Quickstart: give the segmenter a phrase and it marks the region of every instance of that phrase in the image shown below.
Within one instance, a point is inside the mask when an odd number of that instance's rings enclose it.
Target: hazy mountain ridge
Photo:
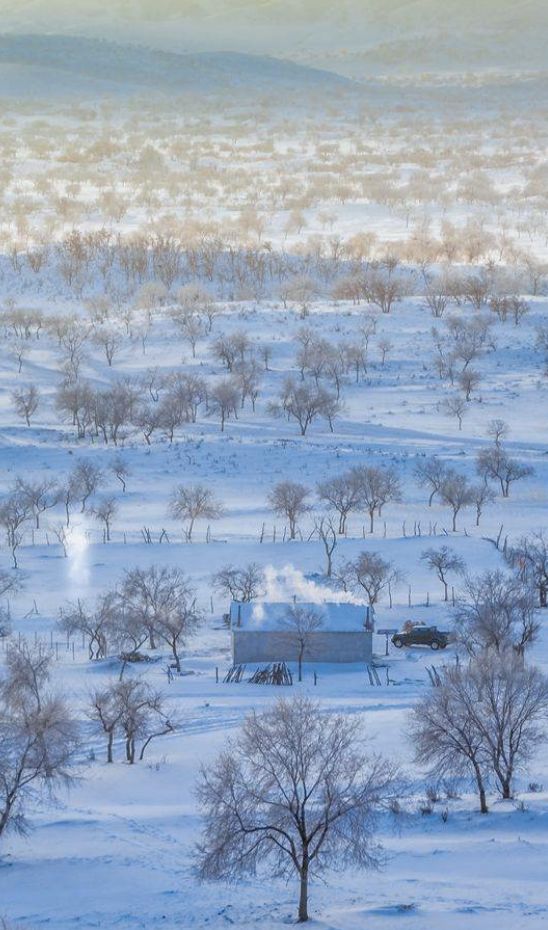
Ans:
[[[510,66],[509,57],[528,55],[528,66],[542,67],[544,37],[548,28],[548,5],[542,0],[459,0],[406,0],[340,0],[336,5],[324,0],[234,0],[114,0],[107,6],[98,0],[82,0],[76,5],[65,0],[0,0],[3,29],[9,31],[80,33],[122,40],[146,42],[163,48],[182,51],[231,49],[322,62],[322,55],[338,49],[353,53],[371,51],[381,67],[387,55],[385,47],[394,45],[401,60],[410,64],[424,47],[429,47],[431,63],[440,65],[454,50],[456,63],[481,67],[483,53],[487,58],[486,64]],[[434,56],[437,42],[444,53]]]
[[[192,88],[212,92],[228,88],[241,89],[352,88],[351,82],[332,73],[269,57],[232,52],[206,52],[198,54],[179,54],[131,45],[124,45],[87,38],[49,35],[0,35],[0,65],[18,68],[17,86],[21,87],[21,75],[26,69],[30,83],[38,83],[37,91],[43,87],[44,73],[50,70],[105,83],[115,88],[131,90],[144,87],[164,91],[183,92]],[[4,81],[3,93],[8,89],[9,81]]]

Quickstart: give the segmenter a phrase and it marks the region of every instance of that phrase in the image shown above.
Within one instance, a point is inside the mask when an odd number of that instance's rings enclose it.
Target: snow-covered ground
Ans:
[[[230,662],[230,638],[221,618],[228,606],[211,588],[211,574],[228,562],[242,566],[253,560],[278,570],[295,589],[295,569],[325,585],[322,544],[311,538],[312,514],[302,519],[302,539],[283,543],[283,522],[269,511],[266,495],[276,481],[290,477],[314,488],[318,481],[360,463],[394,464],[402,478],[404,501],[389,505],[370,537],[363,515],[353,516],[335,554],[337,562],[367,549],[379,551],[406,574],[394,594],[394,606],[379,604],[377,624],[397,627],[410,617],[445,626],[451,621],[439,585],[419,559],[425,547],[449,543],[474,572],[503,565],[492,541],[502,523],[511,540],[546,523],[548,430],[542,358],[531,346],[547,304],[538,298],[521,325],[495,323],[496,349],[475,362],[483,377],[461,431],[439,409],[447,390],[432,367],[431,315],[418,298],[399,303],[389,315],[377,314],[377,331],[370,344],[368,372],[357,386],[348,375],[342,389],[344,407],[332,432],[318,420],[301,439],[296,424],[271,418],[267,406],[294,365],[295,333],[305,324],[332,343],[355,337],[369,307],[313,302],[308,319],[274,301],[224,306],[211,334],[244,329],[254,345],[271,345],[272,353],[254,414],[249,403],[221,434],[218,421],[203,416],[177,432],[172,444],[158,433],[148,448],[138,433],[127,438],[119,450],[131,470],[126,494],[118,493],[114,476],[108,489],[120,502],[110,543],[103,544],[96,520],[75,515],[66,559],[46,527],[63,516],[47,514],[43,528],[27,535],[18,555],[26,586],[12,605],[15,632],[50,645],[56,657],[55,680],[76,705],[87,734],[79,781],[68,794],[33,811],[31,836],[4,840],[0,885],[1,911],[24,926],[148,928],[282,926],[293,919],[295,888],[262,876],[234,887],[199,885],[192,874],[192,849],[201,827],[192,790],[200,763],[212,758],[250,709],[266,706],[280,694],[276,687],[221,683]],[[472,796],[440,800],[430,816],[419,812],[425,789],[424,775],[413,769],[405,715],[429,685],[426,665],[454,661],[452,650],[438,657],[417,649],[384,657],[384,636],[374,636],[382,686],[371,687],[364,667],[307,667],[303,683],[292,688],[317,698],[324,707],[360,715],[377,749],[402,762],[410,774],[412,796],[396,830],[387,822],[382,835],[390,858],[382,874],[330,874],[312,889],[312,908],[317,927],[351,930],[407,926],[423,930],[464,927],[539,928],[548,920],[545,887],[548,792],[529,793],[528,783],[548,784],[548,753],[541,751],[519,782],[519,804],[493,800],[492,816],[480,818]],[[79,638],[67,645],[55,625],[59,607],[72,598],[92,599],[119,579],[126,568],[150,565],[177,566],[190,576],[208,619],[185,651],[182,677],[167,681],[168,654],[157,654],[145,677],[164,691],[182,723],[178,732],[155,742],[144,762],[128,767],[119,748],[114,766],[105,765],[103,741],[83,718],[89,688],[117,673],[116,659],[91,664]],[[77,441],[70,426],[60,424],[53,405],[58,359],[56,344],[44,335],[32,344],[20,374],[9,352],[1,358],[1,456],[3,492],[18,475],[64,477],[79,456],[87,456],[106,470],[115,452],[100,442]],[[509,499],[489,505],[479,528],[471,511],[462,512],[458,533],[451,534],[449,512],[416,485],[412,469],[424,454],[437,454],[472,477],[476,450],[485,443],[487,423],[497,416],[509,422],[511,453],[535,468],[535,476],[516,484]],[[221,373],[205,339],[199,343],[196,360],[176,337],[166,311],[156,313],[145,353],[127,340],[115,361],[115,376],[188,367],[208,376]],[[200,523],[193,544],[183,543],[181,529],[167,514],[167,500],[175,483],[205,482],[225,504],[225,515],[212,525],[210,543]],[[29,428],[16,417],[9,400],[11,388],[32,381],[41,388],[43,403]],[[97,385],[114,375],[96,349],[88,351],[83,374]],[[544,625],[534,659],[548,669],[548,634]],[[170,541],[145,545],[140,534],[147,525],[156,541],[165,527]],[[393,344],[382,366],[378,344],[385,337]]]
[[[313,528],[326,509],[316,485],[359,464],[394,468],[402,484],[402,500],[386,504],[371,533],[367,513],[352,513],[334,552],[334,566],[375,550],[398,570],[400,579],[376,607],[377,628],[400,628],[409,618],[448,629],[453,608],[421,556],[426,548],[449,545],[473,574],[506,566],[498,547],[548,526],[548,380],[536,333],[547,324],[544,123],[535,79],[522,75],[458,76],[376,79],[354,94],[349,111],[337,87],[308,101],[296,85],[293,97],[251,95],[257,59],[246,78],[252,104],[199,94],[196,99],[133,98],[134,84],[122,87],[124,100],[90,99],[106,76],[92,74],[94,45],[76,43],[87,59],[70,58],[74,86],[66,101],[67,71],[2,65],[15,82],[2,95],[0,244],[0,501],[20,478],[65,483],[76,462],[86,458],[101,469],[105,481],[90,503],[112,494],[117,505],[108,543],[93,512],[74,505],[64,553],[56,537],[66,518],[62,504],[42,515],[39,529],[27,524],[17,555],[24,587],[9,603],[14,635],[52,651],[55,687],[68,696],[84,733],[77,780],[69,791],[31,803],[29,836],[2,835],[0,849],[0,917],[19,930],[253,928],[279,930],[295,921],[296,888],[265,873],[232,885],[199,883],[193,873],[193,850],[202,830],[194,789],[201,764],[213,758],[251,710],[268,707],[281,694],[303,694],[363,722],[374,748],[402,765],[410,786],[399,817],[380,821],[387,865],[379,874],[346,868],[311,884],[312,926],[322,930],[538,930],[548,925],[548,748],[540,749],[516,781],[516,800],[503,802],[490,790],[490,815],[482,818],[467,784],[426,805],[429,776],[414,765],[408,713],[431,686],[428,668],[456,662],[453,645],[441,654],[418,648],[385,653],[385,636],[373,635],[378,687],[362,665],[309,665],[291,688],[222,682],[231,663],[230,634],[223,620],[229,606],[211,581],[220,568],[257,563],[268,571],[272,596],[338,599],[337,581],[325,578],[325,552]],[[181,676],[172,676],[168,649],[158,648],[144,667],[125,669],[161,690],[179,729],[152,742],[144,760],[129,766],[117,740],[114,765],[107,765],[105,741],[86,716],[90,691],[119,675],[117,657],[89,662],[86,641],[59,631],[59,610],[78,597],[90,605],[133,567],[178,567],[193,585],[206,622],[184,648]],[[228,373],[212,350],[216,338],[244,334],[261,377],[254,409],[249,399],[221,432],[219,417],[200,403],[196,422],[178,425],[173,440],[158,426],[148,445],[138,427],[127,427],[117,447],[88,432],[84,440],[56,405],[66,356],[48,320],[67,317],[87,333],[78,376],[96,391],[122,378],[138,384],[139,400],[153,404],[154,387],[173,374],[197,374],[210,388]],[[432,455],[476,482],[476,457],[495,418],[508,423],[507,453],[534,471],[486,506],[478,526],[473,506],[461,510],[453,533],[451,510],[417,483],[416,466]],[[339,410],[331,425],[318,417],[301,437],[297,422],[271,414],[287,376],[302,379],[296,356],[307,331],[330,347],[350,349],[368,339],[366,371],[342,373]],[[491,336],[469,365],[479,373],[460,427],[444,405],[459,389],[437,373],[435,343],[449,347],[448,321],[454,315],[469,325],[488,318]],[[423,298],[429,282],[446,275],[486,277],[497,294],[519,294],[530,308],[519,324],[452,298],[442,319],[434,319]],[[405,294],[388,313],[336,291],[336,285],[397,253]],[[190,544],[168,508],[175,485],[205,484],[225,508],[220,519],[198,521]],[[195,356],[173,321],[180,286],[197,283],[217,306],[211,334],[202,315]],[[273,486],[286,479],[308,486],[312,510],[302,516],[295,541],[267,501]],[[301,46],[303,62],[345,59],[340,73],[362,73],[363,42],[357,38],[357,65],[347,49]],[[158,241],[181,243],[180,265],[168,287],[157,287],[165,267],[149,257]],[[15,411],[12,392],[34,384],[41,394],[29,427]],[[548,613],[545,609],[530,659],[548,673]],[[292,300],[286,285],[305,273],[316,285],[303,301]],[[115,334],[117,347],[111,367],[93,337],[99,331]],[[114,47],[103,50],[123,71],[140,56]],[[111,467],[120,456],[129,469],[125,493]],[[0,569],[11,572],[11,555],[1,535]],[[35,1],[18,6],[32,19],[45,6]],[[17,327],[17,312],[31,320],[27,339]],[[319,385],[334,391],[334,383],[321,371]],[[47,103],[36,103],[43,78]],[[156,296],[145,286],[155,277]]]

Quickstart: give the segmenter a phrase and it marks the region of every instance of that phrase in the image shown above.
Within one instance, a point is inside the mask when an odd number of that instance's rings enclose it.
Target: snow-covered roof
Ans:
[[[232,602],[230,610],[231,628],[236,629],[271,631],[287,629],[286,622],[291,615],[292,609],[297,608],[314,611],[322,620],[322,625],[318,631],[345,632],[363,631],[367,616],[367,604],[338,603],[328,602],[319,604],[304,602],[255,602],[248,603]]]

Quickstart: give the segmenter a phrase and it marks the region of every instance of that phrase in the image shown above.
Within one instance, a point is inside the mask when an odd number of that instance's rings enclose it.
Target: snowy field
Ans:
[[[332,344],[354,336],[370,308],[314,302],[306,319],[276,302],[221,307],[212,334],[244,329],[252,344],[272,349],[254,414],[249,403],[221,430],[216,418],[202,417],[178,431],[172,444],[158,432],[148,447],[140,435],[129,435],[117,450],[99,441],[76,440],[70,428],[59,424],[53,401],[57,383],[56,348],[46,336],[32,342],[20,375],[8,354],[2,360],[2,463],[4,490],[20,475],[65,477],[79,455],[93,460],[107,476],[114,456],[122,453],[130,471],[125,495],[112,475],[103,491],[115,494],[120,505],[107,544],[94,517],[73,515],[65,559],[49,528],[63,520],[59,508],[45,515],[44,526],[26,537],[17,555],[26,585],[11,607],[15,633],[49,644],[56,653],[55,682],[71,695],[83,718],[87,692],[118,672],[116,658],[90,663],[79,636],[67,645],[55,624],[60,606],[77,597],[90,600],[120,579],[124,569],[154,565],[179,567],[191,578],[207,616],[206,624],[185,650],[182,676],[167,682],[168,655],[160,651],[146,676],[165,693],[182,724],[179,731],[155,742],[145,762],[128,768],[117,745],[115,765],[105,766],[103,741],[87,722],[80,780],[67,795],[34,811],[30,838],[6,838],[0,878],[3,911],[24,926],[99,927],[283,926],[292,917],[293,887],[262,879],[234,887],[198,885],[191,875],[191,852],[200,830],[192,789],[200,762],[208,761],[251,708],[261,708],[278,696],[279,688],[217,682],[230,665],[230,635],[221,619],[229,605],[211,589],[212,574],[228,562],[242,566],[254,560],[287,576],[288,595],[301,593],[295,569],[325,586],[323,549],[313,532],[313,514],[303,517],[300,540],[283,542],[283,522],[269,511],[266,497],[273,484],[288,477],[309,486],[360,462],[394,465],[403,479],[403,502],[390,504],[371,537],[363,514],[352,515],[335,559],[350,559],[365,549],[379,551],[406,574],[394,593],[394,608],[379,603],[377,625],[399,627],[411,616],[447,627],[449,617],[438,582],[419,560],[425,548],[449,542],[472,572],[504,565],[493,543],[501,526],[513,538],[543,526],[548,482],[546,395],[541,359],[530,347],[546,305],[538,298],[520,327],[501,323],[492,327],[497,346],[477,363],[483,378],[459,433],[456,422],[439,411],[446,389],[432,366],[431,314],[418,300],[405,300],[389,314],[375,314],[377,328],[370,345],[368,371],[356,386],[349,375],[343,379],[344,408],[330,429],[316,420],[302,438],[296,423],[273,419],[267,412],[285,373],[294,369],[295,333],[305,325]],[[387,868],[380,874],[344,872],[313,888],[313,913],[318,926],[335,928],[450,927],[485,927],[488,919],[505,928],[542,926],[548,915],[544,895],[547,793],[528,794],[528,783],[548,780],[548,755],[543,750],[518,786],[519,802],[493,802],[492,815],[484,822],[474,811],[473,797],[440,801],[429,816],[419,814],[425,778],[411,767],[412,750],[406,737],[406,713],[429,685],[426,665],[453,661],[452,651],[436,658],[418,648],[384,658],[384,637],[375,636],[382,685],[371,688],[364,668],[318,666],[315,688],[310,667],[294,689],[318,698],[324,707],[361,715],[376,746],[404,763],[412,774],[412,797],[397,829],[386,827]],[[478,528],[472,510],[465,508],[453,535],[448,507],[429,501],[412,474],[418,460],[433,453],[472,478],[476,450],[485,444],[487,422],[503,415],[509,425],[511,452],[536,470],[534,476],[516,484],[509,498],[489,504]],[[211,376],[221,374],[204,340],[193,359],[177,338],[166,310],[157,312],[145,351],[128,341],[116,358],[116,376],[189,368]],[[225,515],[212,525],[209,543],[204,523],[198,524],[192,544],[183,542],[181,528],[167,513],[169,496],[175,483],[205,482],[225,505]],[[41,407],[29,428],[15,416],[8,394],[19,378],[41,386]],[[102,385],[112,375],[98,353],[91,350],[85,362],[86,377]],[[534,658],[548,665],[548,642],[544,627]],[[377,343],[385,337],[393,345],[382,366]],[[140,534],[146,525],[155,542],[145,546]],[[170,541],[158,543],[163,528]]]
[[[15,546],[1,529],[0,570],[19,576],[22,590],[2,600],[12,635],[0,636],[0,662],[11,640],[37,646],[52,654],[54,687],[66,695],[83,731],[75,783],[52,798],[31,798],[28,835],[2,834],[0,850],[0,914],[9,930],[283,928],[295,922],[296,885],[263,873],[234,885],[197,882],[192,863],[202,824],[194,791],[201,765],[213,760],[250,711],[268,708],[281,694],[304,695],[363,724],[374,748],[401,765],[408,784],[398,817],[382,817],[379,834],[388,856],[382,871],[328,871],[311,885],[311,926],[323,930],[535,930],[548,926],[548,747],[543,743],[515,780],[515,798],[503,802],[489,785],[489,816],[481,817],[469,783],[441,787],[432,801],[432,778],[414,763],[409,712],[432,688],[432,669],[455,665],[455,645],[440,654],[421,647],[385,652],[385,635],[372,636],[378,686],[363,665],[305,664],[303,681],[288,688],[222,681],[232,662],[227,600],[212,580],[224,567],[257,564],[266,572],[268,599],[338,600],[341,567],[364,553],[378,553],[396,572],[376,605],[376,627],[400,629],[410,619],[449,630],[464,577],[449,573],[449,597],[422,557],[425,550],[449,545],[471,576],[508,567],[503,553],[528,535],[548,529],[548,399],[544,126],[535,94],[517,80],[505,106],[503,79],[492,91],[404,83],[370,87],[347,114],[344,95],[320,113],[267,98],[249,110],[205,98],[201,107],[107,100],[58,103],[4,101],[0,275],[0,505],[22,482],[48,482],[48,507],[24,520]],[[106,738],[89,719],[89,695],[121,674],[117,654],[90,662],[86,635],[67,635],[59,625],[60,612],[79,599],[91,608],[133,568],[177,568],[187,576],[205,620],[181,651],[181,675],[174,674],[168,646],[142,647],[149,661],[124,668],[124,678],[142,678],[161,692],[177,729],[152,741],[143,760],[127,765],[122,738],[115,738],[113,765],[106,762]],[[333,514],[318,485],[361,465],[395,471],[402,491],[373,514],[354,507],[335,545],[331,578],[317,525]],[[487,478],[490,495],[478,506],[478,454],[493,448],[492,423],[505,422],[504,452],[524,470],[503,497],[498,481]],[[177,486],[204,485],[221,506],[218,517],[198,517],[191,535],[169,506]],[[462,477],[472,496],[456,511],[417,476],[432,457]],[[309,493],[293,540],[286,517],[274,512],[268,496],[283,481],[299,482]],[[288,381],[324,399],[303,430],[285,402]],[[97,480],[88,497],[63,495],[79,465],[91,465]],[[528,658],[548,674],[548,610]],[[184,414],[173,418],[172,392],[182,384],[194,390]],[[27,422],[20,403],[32,386],[38,391]],[[384,313],[378,293],[394,283],[394,301]],[[225,410],[220,385],[233,391]],[[88,399],[74,402],[75,384]]]

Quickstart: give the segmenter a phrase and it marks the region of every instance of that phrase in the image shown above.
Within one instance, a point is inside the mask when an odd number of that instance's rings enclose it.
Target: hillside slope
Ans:
[[[56,31],[148,42],[165,48],[191,50],[232,50],[291,57],[310,62],[325,62],[368,53],[367,67],[493,67],[543,67],[545,60],[543,40],[548,28],[548,4],[540,0],[410,0],[341,0],[336,4],[320,0],[230,0],[113,0],[108,5],[96,0],[82,0],[76,5],[64,0],[2,0],[3,29],[7,31]]]
[[[293,93],[303,89],[322,90],[351,88],[351,82],[335,74],[270,57],[231,52],[207,52],[196,54],[179,54],[132,45],[124,45],[87,38],[49,35],[0,35],[0,73],[3,77],[1,95],[34,95],[43,93],[44,86],[53,95],[105,91],[123,93],[132,93],[144,88],[169,93],[196,91],[211,93],[228,90],[265,92],[283,90]],[[70,84],[65,80],[70,74]]]

